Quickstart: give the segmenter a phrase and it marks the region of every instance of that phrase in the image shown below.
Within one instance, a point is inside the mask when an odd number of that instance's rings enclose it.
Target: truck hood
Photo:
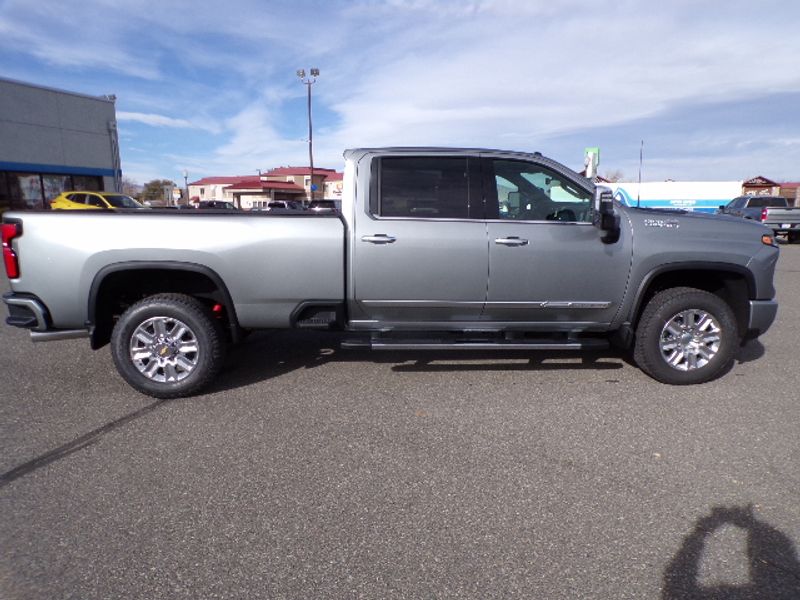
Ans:
[[[625,211],[633,221],[652,227],[672,227],[683,224],[694,227],[706,227],[711,231],[729,230],[733,231],[738,230],[753,232],[758,229],[762,233],[771,233],[770,229],[759,222],[728,215],[703,213],[680,210],[645,208],[624,207]]]

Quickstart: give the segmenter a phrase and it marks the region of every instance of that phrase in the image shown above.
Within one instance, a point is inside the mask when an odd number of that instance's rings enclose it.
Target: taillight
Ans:
[[[20,222],[12,222],[10,223],[2,223],[1,227],[2,235],[2,249],[3,257],[6,273],[9,279],[15,279],[19,277],[19,265],[18,258],[12,247],[12,240],[22,234],[22,227]]]
[[[763,207],[761,213],[761,223],[766,222],[768,214],[768,211],[766,207]]]

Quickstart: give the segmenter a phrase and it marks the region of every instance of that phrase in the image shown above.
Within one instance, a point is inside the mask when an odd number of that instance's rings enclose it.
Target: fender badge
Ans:
[[[672,229],[677,229],[680,225],[678,220],[674,219],[644,219],[643,223],[645,227],[652,227]]]

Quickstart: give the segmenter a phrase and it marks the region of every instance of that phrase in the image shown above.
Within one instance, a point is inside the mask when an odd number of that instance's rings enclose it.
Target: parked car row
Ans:
[[[718,206],[717,214],[729,215],[759,222],[771,228],[775,234],[785,234],[789,243],[800,241],[800,207],[791,206],[786,198],[775,196],[764,196],[750,195],[735,198],[725,205]]]
[[[70,192],[64,192],[55,197],[50,203],[51,209],[64,210],[78,210],[129,209],[146,209],[147,207],[129,196],[114,192],[74,191]]]
[[[60,193],[50,204],[51,209],[61,210],[148,209],[153,208],[183,210],[207,209],[224,210],[239,210],[233,202],[217,200],[202,201],[197,204],[154,207],[141,203],[129,196],[113,192],[77,191]],[[269,202],[262,208],[250,209],[255,212],[266,211],[297,211],[330,212],[339,209],[335,200],[312,200],[307,207],[300,202],[289,200],[274,200]]]
[[[301,203],[296,201],[276,200],[267,203],[265,207],[251,210],[258,211],[279,211],[283,212],[290,211],[305,211],[307,210],[315,212],[331,212],[338,209],[336,201],[332,200],[312,200],[307,207]]]

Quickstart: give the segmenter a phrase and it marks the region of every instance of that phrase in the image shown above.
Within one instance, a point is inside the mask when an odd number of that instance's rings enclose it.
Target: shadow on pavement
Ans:
[[[740,364],[754,361],[762,358],[765,354],[766,350],[762,343],[758,340],[751,340],[741,347],[736,356],[736,362]]]
[[[146,415],[154,411],[171,400],[158,400],[134,412],[119,418],[93,430],[75,439],[14,468],[0,475],[0,488],[4,487],[17,479],[96,443],[104,436],[110,432]]]
[[[509,351],[476,352],[466,351],[439,352],[387,351],[377,352],[365,349],[340,350],[341,335],[313,332],[277,331],[256,333],[240,344],[231,348],[223,371],[207,393],[213,393],[240,388],[300,369],[309,369],[332,362],[368,361],[395,365],[391,368],[396,372],[451,371],[516,371],[523,370],[540,371],[566,369],[622,369],[622,362],[598,362],[603,358],[616,358],[611,350],[608,355],[559,352],[544,352],[531,359],[531,352]],[[0,488],[30,473],[92,445],[110,432],[141,418],[174,400],[159,400],[93,430],[73,440],[28,461],[0,475]],[[489,358],[499,360],[527,358],[527,362],[491,363],[471,364],[464,361]],[[430,364],[432,361],[449,361],[448,364]],[[556,362],[541,363],[545,359]],[[576,357],[580,357],[581,363],[575,362]]]
[[[340,349],[341,334],[291,331],[255,332],[246,341],[231,348],[224,369],[209,391],[216,392],[244,387],[299,369],[309,369],[331,363],[366,362],[392,365],[391,369],[396,372],[412,373],[419,372],[511,371],[602,370],[618,370],[623,368],[623,360],[620,354],[611,349],[601,352],[493,350],[488,351],[400,350]]]
[[[692,532],[685,537],[681,547],[668,566],[664,574],[662,593],[662,600],[798,600],[800,596],[800,566],[794,545],[786,535],[755,517],[751,506],[743,507],[715,507],[710,514],[698,520]],[[749,575],[749,583],[741,585],[724,584],[707,586],[700,581],[700,570],[707,542],[714,532],[725,526],[735,526],[746,532]]]

